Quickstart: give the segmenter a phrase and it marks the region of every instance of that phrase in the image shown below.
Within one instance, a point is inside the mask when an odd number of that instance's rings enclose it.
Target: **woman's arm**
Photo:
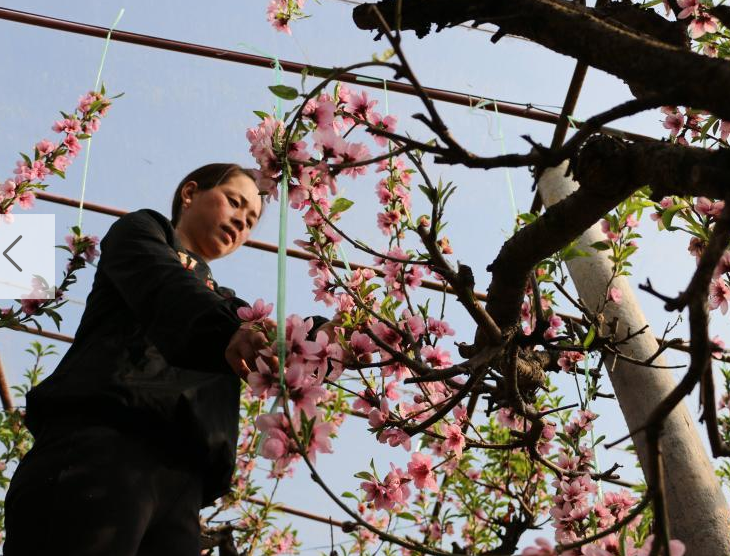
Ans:
[[[192,272],[183,267],[176,251],[168,242],[169,222],[155,211],[141,210],[126,215],[115,222],[101,242],[101,254],[98,271],[108,278],[141,324],[147,336],[171,365],[223,373],[233,372],[225,357],[225,351],[231,338],[241,324],[234,311],[241,302],[233,298],[227,300],[211,290]]]

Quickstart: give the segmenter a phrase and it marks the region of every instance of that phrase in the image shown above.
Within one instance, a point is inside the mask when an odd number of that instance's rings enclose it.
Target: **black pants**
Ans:
[[[200,556],[200,529],[199,516],[202,494],[201,476],[147,439],[109,427],[95,426],[70,427],[58,426],[44,430],[19,465],[10,483],[5,502],[6,522],[5,556]]]

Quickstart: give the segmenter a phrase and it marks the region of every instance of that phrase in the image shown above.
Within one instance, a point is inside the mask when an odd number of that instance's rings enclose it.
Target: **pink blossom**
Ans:
[[[378,102],[374,100],[370,100],[366,91],[362,91],[359,93],[352,93],[346,108],[348,112],[360,119],[370,122],[373,116],[373,108]]]
[[[568,371],[578,362],[584,360],[584,356],[581,352],[571,351],[565,351],[561,353],[561,356],[558,360],[558,364],[564,371]]]
[[[62,143],[66,146],[69,156],[75,157],[82,151],[82,147],[76,135],[68,134]]]
[[[359,360],[366,355],[376,351],[377,347],[368,335],[355,331],[352,334],[349,345],[351,351],[354,357]]]
[[[690,36],[694,39],[698,39],[708,33],[716,33],[718,29],[718,20],[706,13],[703,13],[696,16],[696,17],[689,25]]]
[[[44,160],[35,160],[30,168],[30,172],[29,179],[32,181],[41,181],[50,174],[50,170],[46,166]]]
[[[399,468],[390,463],[391,469],[382,482],[388,492],[388,496],[397,504],[404,504],[410,496],[410,490],[407,485],[411,480],[410,476]]]
[[[256,369],[252,369],[246,380],[252,391],[253,395],[262,399],[266,399],[270,396],[277,396],[279,392],[280,379],[276,370],[272,370],[263,360],[261,357],[256,357]]]
[[[271,0],[267,8],[267,20],[275,30],[291,35],[291,29],[289,25],[294,16],[303,6],[305,0],[297,0],[295,9],[293,11],[290,7],[289,0]]]
[[[410,495],[410,490],[407,485],[410,481],[410,477],[399,468],[397,468],[391,464],[391,472],[388,473],[382,483],[375,480],[361,483],[361,487],[365,492],[365,500],[373,502],[376,509],[392,509],[398,504],[404,504]]]
[[[728,309],[728,302],[730,299],[730,289],[722,278],[711,280],[709,291],[709,308],[713,310],[720,308],[722,314],[726,314]]]
[[[609,221],[603,218],[600,223],[601,223],[601,228],[603,232],[608,238],[610,240],[614,242],[618,241],[620,236],[616,233],[611,230],[611,225]]]
[[[67,156],[59,155],[54,158],[52,163],[53,167],[59,171],[64,172],[69,165],[70,165],[71,161]]]
[[[39,156],[46,156],[54,151],[58,147],[54,143],[46,139],[44,139],[36,144],[35,147],[38,152]]]
[[[403,206],[406,210],[411,210],[411,195],[409,190],[405,186],[398,184],[394,189],[395,194],[400,201]],[[440,246],[444,241],[448,244],[448,239],[444,236],[439,242]],[[449,254],[445,248],[441,249],[447,254]]]
[[[446,321],[438,320],[433,317],[428,317],[428,331],[432,334],[438,338],[442,338],[445,336],[452,336],[456,333],[449,325]]]
[[[12,179],[7,179],[0,187],[0,193],[4,199],[12,198],[15,194],[16,184]]]
[[[727,139],[730,134],[730,120],[722,120],[720,126],[720,136],[721,140],[726,141],[727,141]]]
[[[684,19],[690,16],[695,16],[699,14],[700,6],[699,0],[678,0],[678,6],[683,9],[677,14],[677,19]]]
[[[100,126],[100,119],[96,117],[92,117],[86,122],[82,125],[82,131],[87,134],[91,135],[95,133],[99,130]]]
[[[593,426],[592,423],[598,416],[589,410],[579,410],[577,418],[573,418],[564,428],[565,431],[569,436],[578,438],[588,431],[592,430]]]
[[[678,111],[676,107],[662,107],[661,111],[666,115],[665,121],[663,123],[663,127],[670,130],[671,135],[676,136],[679,134],[684,126],[684,116]]]
[[[335,284],[321,277],[317,277],[314,281],[315,288],[311,291],[315,294],[314,301],[323,301],[326,306],[331,306],[335,303],[335,298],[332,292],[335,288]]]
[[[692,236],[689,243],[688,250],[691,254],[695,256],[698,262],[704,250],[705,246],[704,241],[696,236]]]
[[[399,383],[396,379],[386,384],[385,391],[384,390],[385,397],[391,400],[395,401],[399,399],[400,395],[397,389]]]
[[[78,100],[78,110],[83,113],[88,112],[92,104],[97,101],[97,96],[93,91],[88,93],[80,96]]]
[[[372,409],[376,407],[377,401],[375,397],[375,392],[369,388],[365,391],[360,391],[357,395],[352,407],[356,411],[361,411],[365,413],[369,413]]]
[[[407,466],[408,472],[413,478],[415,486],[420,489],[429,489],[438,493],[438,487],[435,475],[432,469],[432,462],[430,456],[416,452],[412,454],[411,459]]]
[[[320,127],[314,132],[312,136],[314,148],[320,152],[324,160],[331,158],[338,158],[347,148],[347,144],[345,140],[336,133],[334,129],[327,127]]]
[[[313,321],[310,317],[304,320],[299,316],[295,314],[286,318],[286,329],[287,365],[292,368],[298,365],[303,365],[307,363],[311,356],[319,351],[319,347],[313,342],[306,339],[313,325]]]
[[[408,309],[403,311],[401,318],[400,327],[403,328],[403,324],[407,326],[414,338],[418,339],[425,331],[425,324],[422,317],[419,315],[412,315]]]
[[[337,164],[344,164],[353,163],[358,164],[370,159],[371,155],[366,145],[362,143],[349,143],[344,150],[340,151],[334,162]],[[363,165],[344,168],[341,170],[342,174],[354,177],[367,173],[367,167]]]
[[[717,335],[712,338],[712,342],[714,345],[712,351],[712,356],[718,359],[722,357],[724,353],[725,345],[724,341],[720,338],[721,337]]]
[[[343,348],[337,343],[329,343],[326,348],[326,353],[330,364],[332,368],[328,376],[333,381],[338,379],[344,371],[344,367],[342,363],[345,357]]]
[[[636,500],[627,489],[622,489],[617,492],[606,492],[603,501],[603,505],[607,507],[616,520],[621,520],[625,518],[636,502]]]
[[[318,416],[318,422],[313,426],[308,449],[308,456],[311,461],[316,463],[316,456],[317,452],[322,453],[333,453],[331,438],[336,432],[336,428],[334,424],[330,422],[322,422],[320,416]]]
[[[674,201],[672,197],[667,196],[667,197],[662,198],[662,199],[659,204],[662,208],[666,209],[674,205]]]
[[[517,415],[512,408],[502,408],[497,411],[496,417],[496,421],[501,424],[509,428],[515,430],[523,428],[523,419]]]
[[[463,449],[466,441],[459,425],[455,424],[450,424],[445,426],[443,433],[445,438],[443,442],[444,448],[447,450],[453,450],[455,453],[457,458],[461,458]]]
[[[65,119],[56,121],[53,125],[52,128],[53,131],[59,133],[63,132],[74,135],[81,132],[81,129],[79,120],[74,118],[65,118]]]
[[[625,225],[629,228],[634,228],[638,227],[639,223],[633,214],[629,214],[626,218]]]
[[[393,349],[400,350],[401,336],[396,329],[394,330],[382,322],[378,321],[371,326],[371,333]],[[390,356],[385,351],[384,356]]]
[[[384,235],[391,235],[394,227],[400,222],[401,214],[398,210],[390,210],[383,213],[379,213],[377,216],[377,225],[378,227]]]
[[[266,436],[262,444],[261,454],[264,458],[272,460],[277,460],[285,456],[290,448],[290,442],[288,426],[285,415],[281,413],[270,414],[262,414],[256,418],[255,425]]]
[[[305,114],[310,117],[317,127],[324,127],[329,128],[334,125],[336,106],[332,100],[328,97],[321,96],[318,100],[314,102],[310,113]]]
[[[715,217],[719,216],[722,211],[724,207],[724,201],[718,201],[714,202],[709,199],[705,197],[698,197],[694,205],[695,210],[700,214],[707,216],[711,216]]]
[[[555,315],[551,315],[548,320],[549,328],[544,332],[544,338],[548,340],[555,338],[559,334],[559,330],[563,325],[563,321],[559,316]]]
[[[321,260],[317,259],[312,259],[308,261],[309,269],[308,274],[312,277],[321,277],[325,279],[328,279],[332,277],[331,273],[328,268],[325,262]]]
[[[620,304],[622,299],[622,292],[619,288],[615,287],[610,287],[608,292],[607,299],[617,304]]]
[[[82,255],[89,263],[93,263],[95,259],[100,253],[96,248],[99,242],[99,238],[96,236],[80,235],[82,236],[68,235],[64,237],[69,248],[74,255]]]
[[[393,195],[388,188],[388,184],[387,180],[383,179],[377,183],[376,188],[376,193],[378,197],[379,201],[382,205],[388,205],[393,199]]]
[[[382,119],[381,114],[373,113],[372,123],[375,128],[383,130],[390,133],[395,133],[397,121],[397,117],[389,115],[387,115]],[[367,130],[374,135],[375,142],[381,147],[385,147],[388,142],[387,138],[376,134],[371,130]]]
[[[430,346],[426,346],[421,350],[421,354],[425,361],[434,368],[446,368],[452,365],[450,354],[446,351],[437,346],[436,347]]]
[[[43,301],[42,299],[35,298],[37,292],[34,291],[29,294],[25,294],[21,295],[21,309],[26,315],[30,316],[36,314],[41,305]]]
[[[22,209],[26,210],[32,208],[34,205],[35,196],[31,191],[22,192],[18,198],[18,203]]]
[[[535,546],[526,548],[521,554],[521,556],[557,556],[555,551],[552,546],[548,540],[542,537],[538,537],[535,541],[536,545]]]
[[[370,412],[368,416],[368,422],[372,428],[377,428],[382,427],[387,421],[389,417],[389,408],[387,400],[388,399],[382,398],[380,402],[379,408],[373,408]]]
[[[253,306],[245,307],[241,307],[237,310],[237,314],[240,319],[248,323],[261,322],[270,315],[273,309],[273,303],[267,304],[261,299],[257,299]]]
[[[400,429],[396,428],[392,428],[381,431],[377,436],[378,441],[382,443],[387,443],[392,447],[402,446],[407,452],[411,450],[411,438],[407,433]]]
[[[24,160],[20,160],[16,162],[16,167],[13,171],[16,177],[15,180],[17,185],[18,184],[31,180],[30,172],[30,168],[25,164]]]
[[[274,151],[275,147],[279,148],[284,132],[283,122],[267,116],[258,126],[247,130],[246,136],[250,144],[249,150],[261,168],[261,175],[258,185],[263,191],[269,191],[273,194],[275,190],[275,179],[280,173],[281,169],[279,161]]]

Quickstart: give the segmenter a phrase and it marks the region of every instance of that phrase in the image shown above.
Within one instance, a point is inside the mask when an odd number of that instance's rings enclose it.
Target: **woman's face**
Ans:
[[[187,182],[181,190],[182,204],[181,213],[176,229],[185,248],[197,254],[207,261],[223,257],[231,253],[247,241],[250,231],[257,224],[262,208],[262,200],[255,182],[247,176],[236,173],[224,183],[207,190],[201,190],[195,181]]]

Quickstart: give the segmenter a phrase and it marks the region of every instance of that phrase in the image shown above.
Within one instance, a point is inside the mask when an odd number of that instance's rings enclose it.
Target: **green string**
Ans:
[[[82,182],[79,207],[78,224],[79,231],[81,229],[82,223],[83,207],[89,166],[90,154],[92,143],[92,139],[90,136],[87,142],[87,146],[82,177]],[[109,45],[111,41],[111,34],[123,16],[125,9],[121,8],[114,22],[110,28],[107,34],[98,71],[96,81],[93,90],[98,92],[100,85],[102,72],[104,65]]]
[[[472,114],[479,110],[484,108],[490,104],[492,104],[494,108],[502,154],[506,156],[506,146],[503,133],[498,105],[496,99],[480,98],[475,105],[471,105],[472,100],[475,100],[470,95],[469,100],[470,106],[469,113]],[[506,167],[505,171],[513,214],[516,219],[518,215],[514,192],[514,188],[510,170]]]
[[[585,397],[585,409],[588,410],[589,408],[588,384],[590,379],[589,374],[589,366],[588,359],[587,356],[584,360],[584,374],[586,382]],[[594,427],[592,427],[590,433],[591,442],[594,455],[594,464],[597,474],[601,474],[600,468],[600,464],[598,456],[598,453],[594,444],[595,442]],[[599,501],[603,500],[602,482],[598,479],[597,484],[597,496]]]
[[[498,129],[499,138],[501,146],[502,156],[507,154],[505,141],[497,101],[493,99],[492,101],[496,118]],[[512,210],[515,218],[516,219],[518,215],[514,192],[513,184],[510,170],[507,168],[505,169]]]
[[[269,410],[269,414],[273,414],[278,406],[285,387],[284,370],[286,355],[286,273],[287,255],[286,251],[287,239],[288,195],[289,173],[286,165],[280,183],[280,204],[277,261],[277,307],[276,311],[277,323],[277,353],[279,364],[279,377],[280,393],[274,400]],[[282,85],[282,69],[278,57],[264,52],[255,47],[243,42],[237,44],[272,60],[276,85]],[[275,96],[275,116],[277,120],[281,120],[283,112],[281,99]],[[258,439],[254,456],[260,455],[263,443],[266,437],[266,433],[261,433]]]

